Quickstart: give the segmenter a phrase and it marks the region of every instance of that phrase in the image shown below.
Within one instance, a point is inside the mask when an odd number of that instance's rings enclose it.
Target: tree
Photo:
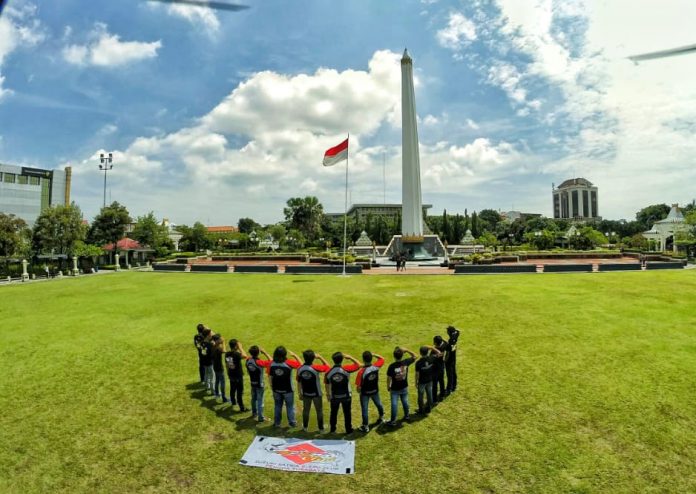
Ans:
[[[85,240],[87,228],[83,223],[82,213],[79,207],[74,204],[68,205],[57,205],[46,208],[41,212],[34,225],[32,237],[32,243],[35,252],[40,253],[61,254],[70,255],[74,254],[76,242]]]
[[[454,218],[452,229],[452,234],[449,243],[455,244],[459,244],[466,232],[465,219],[458,214]]]
[[[551,249],[554,247],[556,236],[556,230],[545,229],[540,231],[527,232],[525,235],[525,241],[530,244],[534,246],[538,250],[546,250]]]
[[[486,232],[477,239],[477,243],[485,246],[483,247],[493,247],[498,245],[498,240],[495,235],[489,232]]]
[[[641,225],[642,231],[649,230],[655,222],[666,218],[671,208],[666,204],[654,204],[656,205],[647,206],[636,213],[636,220]]]
[[[589,250],[600,245],[607,243],[607,238],[600,232],[588,226],[587,226],[580,229],[577,235],[574,235],[570,240],[575,249],[584,250]]]
[[[195,222],[192,228],[185,225],[178,227],[182,237],[179,242],[179,244],[183,250],[196,252],[210,248],[212,243],[206,227],[201,222]]]
[[[444,209],[442,219],[442,226],[441,239],[446,242],[453,243],[457,242],[451,242],[451,236],[452,238],[451,230],[446,209]]]
[[[474,211],[471,216],[471,231],[472,235],[476,238],[478,237],[480,233],[477,213]]]
[[[102,208],[92,223],[88,236],[88,243],[98,245],[115,244],[125,236],[126,229],[132,220],[126,207],[115,201],[110,205]]]
[[[249,234],[256,229],[261,227],[260,225],[250,218],[240,218],[238,221],[238,231],[241,233]]]
[[[502,219],[499,213],[492,209],[482,209],[478,214],[479,230],[486,231],[495,232],[497,225]]]
[[[279,223],[269,227],[268,231],[275,241],[279,242],[279,244],[284,243],[287,232],[285,226]]]
[[[28,249],[31,233],[26,223],[23,219],[19,218],[12,214],[0,213],[0,256],[7,258],[25,254]]]
[[[307,196],[303,198],[292,198],[287,201],[287,206],[284,210],[284,215],[290,229],[298,229],[309,242],[314,242],[320,237],[323,214],[323,207],[319,201],[315,196]]]
[[[157,220],[153,212],[149,212],[147,215],[138,217],[135,226],[129,236],[143,245],[148,246],[154,250],[157,256],[163,256],[173,249],[173,244],[168,235],[168,229]]]

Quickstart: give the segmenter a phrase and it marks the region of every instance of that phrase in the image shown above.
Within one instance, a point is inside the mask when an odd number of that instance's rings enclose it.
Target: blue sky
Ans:
[[[696,18],[694,2],[610,2],[534,1],[354,0],[350,2],[250,0],[246,12],[229,13],[136,0],[110,2],[11,0],[0,21],[0,162],[51,168],[69,165],[74,169],[73,197],[90,219],[102,204],[102,178],[97,169],[99,152],[114,152],[116,165],[109,177],[109,196],[127,205],[135,216],[152,211],[177,223],[235,224],[239,217],[251,216],[261,222],[279,221],[287,197],[316,194],[329,212],[343,210],[343,168],[321,168],[322,152],[351,132],[351,202],[383,201],[382,165],[386,165],[387,202],[400,202],[400,77],[398,59],[406,46],[414,59],[424,201],[433,204],[433,212],[493,209],[551,213],[551,185],[573,176],[584,176],[599,186],[601,216],[630,219],[644,204],[689,201],[695,197],[696,55],[634,65],[624,58],[630,54],[695,43],[690,19]]]

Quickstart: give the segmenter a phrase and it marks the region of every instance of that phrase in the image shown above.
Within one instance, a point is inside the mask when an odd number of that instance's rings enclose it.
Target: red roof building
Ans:
[[[117,251],[149,251],[152,250],[145,246],[143,246],[135,240],[125,237],[116,243]],[[101,247],[107,251],[113,251],[113,244],[108,244]]]

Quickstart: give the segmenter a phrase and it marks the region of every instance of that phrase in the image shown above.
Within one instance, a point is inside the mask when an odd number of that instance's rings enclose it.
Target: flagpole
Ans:
[[[347,221],[348,199],[348,166],[349,162],[348,158],[349,152],[349,142],[346,157],[346,167],[345,190],[345,195],[344,218],[344,234],[343,257],[343,265],[342,276],[346,276],[346,263],[347,241]],[[348,141],[349,139],[349,132],[348,134]]]

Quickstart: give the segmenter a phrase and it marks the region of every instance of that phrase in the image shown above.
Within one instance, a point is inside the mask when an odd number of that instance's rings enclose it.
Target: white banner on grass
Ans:
[[[342,440],[307,440],[291,438],[277,438],[257,435],[240,461],[241,465],[289,471],[336,474],[354,474],[355,442]]]

